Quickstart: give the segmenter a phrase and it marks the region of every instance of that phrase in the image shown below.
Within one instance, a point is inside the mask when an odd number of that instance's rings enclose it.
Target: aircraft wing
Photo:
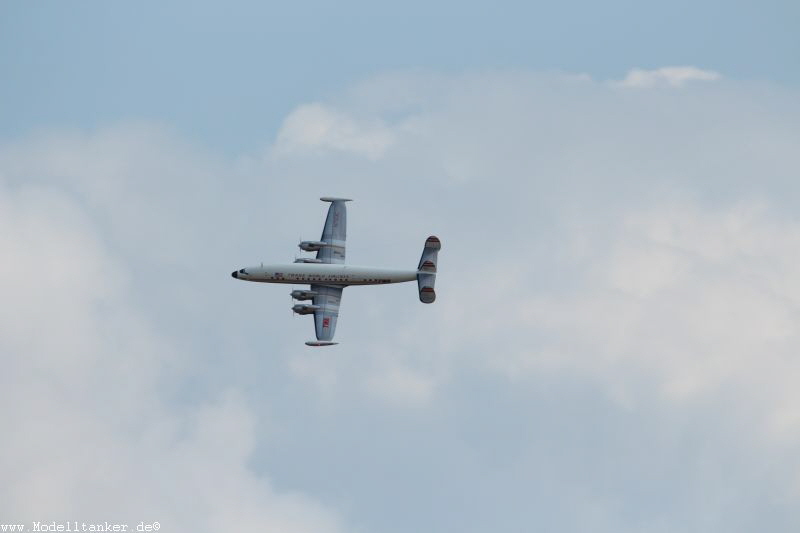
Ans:
[[[343,290],[342,286],[315,285],[311,285],[311,290],[317,293],[313,298],[313,305],[320,307],[314,311],[314,318],[317,342],[311,341],[306,342],[307,345],[314,346],[325,346],[335,344],[332,340],[334,336],[339,312],[339,307]]]
[[[345,262],[346,228],[346,202],[351,200],[342,198],[323,197],[321,200],[327,202],[331,202],[320,241],[326,244],[317,251],[316,258],[323,263],[341,264]]]

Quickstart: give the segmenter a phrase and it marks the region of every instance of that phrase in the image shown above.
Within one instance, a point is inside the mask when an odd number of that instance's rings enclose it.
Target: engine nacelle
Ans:
[[[307,304],[297,304],[292,307],[292,311],[297,314],[303,315],[312,314],[317,310],[321,308],[320,306]]]
[[[293,299],[298,300],[310,300],[319,293],[315,291],[305,290],[293,290],[290,294]]]
[[[319,259],[313,258],[298,258],[294,260],[294,263],[322,263],[323,261]]]
[[[300,249],[311,252],[313,251],[317,251],[326,246],[327,246],[327,243],[320,241],[303,241],[298,244]]]

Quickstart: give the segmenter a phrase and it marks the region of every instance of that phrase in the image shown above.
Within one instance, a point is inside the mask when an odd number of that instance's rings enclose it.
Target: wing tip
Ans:
[[[337,345],[338,343],[337,342],[323,341],[307,341],[304,343],[308,346],[318,347],[325,346]]]
[[[352,201],[352,199],[336,197],[331,197],[325,196],[320,198],[321,201],[326,202],[333,202],[340,201],[345,202]]]

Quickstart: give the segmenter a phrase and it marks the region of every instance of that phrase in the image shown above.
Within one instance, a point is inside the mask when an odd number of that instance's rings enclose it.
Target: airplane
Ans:
[[[321,201],[330,203],[320,241],[302,241],[298,245],[301,250],[316,253],[316,258],[299,258],[292,264],[271,264],[242,268],[231,273],[232,277],[241,280],[266,283],[299,284],[310,284],[310,290],[292,290],[290,294],[293,299],[302,301],[311,300],[312,304],[298,303],[291,308],[293,312],[302,315],[314,314],[316,341],[307,341],[305,345],[318,347],[339,344],[333,341],[343,289],[355,285],[376,285],[417,281],[420,301],[427,304],[433,303],[436,297],[434,289],[437,269],[438,253],[441,247],[440,240],[434,236],[427,237],[417,270],[401,270],[345,265],[346,223],[346,205],[351,199],[332,197],[321,197]]]

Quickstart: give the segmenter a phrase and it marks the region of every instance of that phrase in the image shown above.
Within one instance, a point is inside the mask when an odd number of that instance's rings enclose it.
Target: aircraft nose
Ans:
[[[231,274],[232,277],[234,278],[238,278],[238,271],[233,271]]]

